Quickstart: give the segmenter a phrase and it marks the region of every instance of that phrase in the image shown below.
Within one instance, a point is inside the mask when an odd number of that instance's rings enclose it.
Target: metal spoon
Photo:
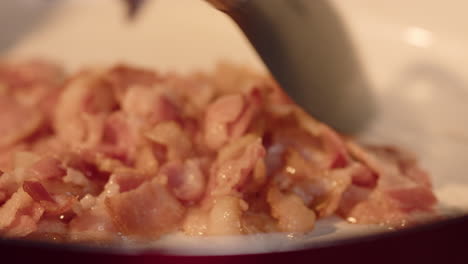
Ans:
[[[226,13],[238,24],[259,54],[274,77],[291,97],[308,112],[320,120],[345,133],[352,133],[363,129],[374,114],[374,101],[353,47],[342,22],[328,0],[206,0],[218,9]],[[134,11],[143,0],[126,0],[131,2]]]

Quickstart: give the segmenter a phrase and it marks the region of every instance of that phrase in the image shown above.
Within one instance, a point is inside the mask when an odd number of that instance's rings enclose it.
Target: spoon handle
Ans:
[[[207,0],[213,5],[227,14],[238,24],[259,54],[272,74],[291,97],[308,112],[320,120],[343,132],[351,133],[360,130],[371,118],[374,113],[373,98],[350,39],[340,18],[328,0]]]

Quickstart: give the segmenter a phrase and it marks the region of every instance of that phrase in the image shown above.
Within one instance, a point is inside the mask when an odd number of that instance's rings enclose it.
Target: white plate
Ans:
[[[468,2],[461,0],[443,1],[411,0],[378,1],[366,0],[340,1],[334,0],[336,7],[344,17],[360,55],[363,64],[379,102],[378,116],[361,138],[367,141],[398,144],[419,154],[422,163],[432,174],[441,209],[447,211],[454,209],[468,210],[468,62],[468,34],[464,34],[468,20],[466,13]],[[152,1],[134,24],[128,24],[124,19],[122,6],[116,5],[114,0],[78,0],[54,1],[17,0],[0,2],[0,24],[9,26],[0,37],[0,52],[15,58],[46,57],[61,62],[71,70],[87,65],[106,65],[118,62],[125,62],[166,71],[170,70],[185,71],[196,69],[209,69],[222,58],[263,70],[263,66],[235,25],[223,15],[197,0],[164,0]],[[309,236],[298,238],[274,235],[245,237],[241,244],[238,238],[206,238],[204,242],[175,235],[158,242],[157,246],[185,254],[204,254],[247,253],[280,251],[313,246],[326,241],[376,231],[375,227],[350,225],[334,219],[319,222],[318,228]],[[51,2],[57,4],[54,10],[47,9]]]

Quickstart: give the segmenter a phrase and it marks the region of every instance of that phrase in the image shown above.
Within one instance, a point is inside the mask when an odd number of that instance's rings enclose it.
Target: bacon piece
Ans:
[[[238,65],[234,65],[230,63],[222,62],[217,64],[214,73],[210,77],[212,83],[217,90],[218,94],[223,95],[227,95],[240,92],[243,93],[247,92],[254,86],[259,86],[259,83],[264,82],[269,79],[265,78],[264,76],[245,67]]]
[[[261,93],[258,88],[254,87],[252,89],[244,100],[245,104],[244,108],[242,112],[237,119],[237,120],[229,124],[228,126],[230,138],[228,139],[231,141],[236,139],[244,135],[247,131],[252,121],[259,112],[262,107],[262,100]]]
[[[46,157],[41,159],[32,165],[29,169],[32,173],[34,173],[36,178],[43,180],[53,179],[57,179],[62,177],[66,175],[66,171],[65,170],[61,165],[61,161],[55,158],[50,157]]]
[[[196,207],[194,208],[188,208],[182,227],[184,233],[190,236],[200,236],[207,235],[209,223],[209,211],[201,208]]]
[[[10,89],[15,90],[33,88],[41,84],[48,84],[50,85],[58,83],[63,75],[63,71],[62,68],[52,63],[39,60],[32,60],[30,61],[15,63],[0,63],[0,81],[6,84]]]
[[[70,195],[63,193],[56,195],[55,198],[51,195],[41,183],[36,181],[24,181],[23,186],[23,190],[29,194],[33,200],[37,202],[44,208],[47,215],[53,215],[57,216],[65,213],[70,210],[76,201],[76,198]]]
[[[432,186],[428,173],[419,167],[416,159],[413,154],[403,150],[391,146],[387,146],[373,147],[368,147],[368,151],[374,155],[379,159],[394,164],[398,169],[402,175],[407,178],[416,183],[429,188],[432,188]]]
[[[242,220],[242,216],[243,212],[247,210],[248,206],[244,201],[237,197],[231,196],[224,196],[222,197],[218,197],[214,202],[213,208],[210,211],[208,218],[208,227],[207,234],[214,236],[237,235],[243,234]]]
[[[383,223],[396,226],[403,225],[412,221],[412,214],[418,212],[431,212],[437,200],[432,191],[430,186],[424,178],[414,178],[407,176],[406,172],[419,171],[415,162],[408,163],[412,166],[402,168],[400,164],[401,160],[405,160],[405,156],[398,152],[390,151],[385,148],[377,148],[373,147],[366,150],[349,141],[348,146],[353,156],[361,161],[374,171],[378,173],[378,177],[377,185],[374,190],[365,189],[361,187],[354,186],[346,191],[340,209],[340,213],[355,222],[368,224]]]
[[[345,168],[349,163],[349,156],[344,142],[337,133],[327,126],[325,125],[321,125],[320,128],[321,131],[320,136],[324,144],[326,151],[329,155],[329,159],[328,163],[330,164],[329,167],[333,169],[336,168]]]
[[[190,139],[176,122],[170,121],[168,122],[163,122],[156,125],[156,126],[146,133],[146,137],[152,141],[161,145],[165,146],[167,150],[167,160],[171,161],[176,160],[182,160],[190,156],[192,148],[192,143]]]
[[[0,233],[8,237],[23,237],[33,232],[37,229],[37,223],[40,219],[45,209],[40,204],[36,202],[21,188],[0,208]]]
[[[30,108],[21,105],[11,98],[4,96],[0,96],[0,123],[5,125],[0,126],[0,147],[6,147],[16,143],[28,137],[40,128],[43,118],[41,113]]]
[[[219,98],[207,107],[204,123],[204,139],[207,146],[213,149],[218,149],[228,141],[229,136],[228,125],[237,120],[242,113],[245,103],[243,97],[238,94],[228,95]]]
[[[72,210],[77,214],[69,223],[69,238],[71,241],[84,242],[92,242],[115,241],[119,236],[117,227],[115,225],[105,203],[107,198],[115,196],[119,194],[119,186],[114,180],[109,180],[100,194],[96,197],[90,194],[86,194]]]
[[[309,133],[310,136],[317,138],[321,141],[321,146],[322,152],[326,153],[326,161],[321,161],[328,166],[325,168],[342,168],[346,167],[349,163],[349,156],[347,150],[346,145],[344,141],[339,134],[326,125],[319,122],[313,118],[309,116],[303,111],[297,108],[293,108],[293,115],[297,121],[299,126],[300,127]]]
[[[100,184],[108,180],[110,175],[109,171],[100,170],[97,163],[98,159],[97,155],[86,151],[83,151],[78,153],[72,152],[62,153],[61,159],[64,167],[70,168],[78,171],[91,181],[96,184]]]
[[[118,237],[117,231],[113,223],[111,218],[103,204],[99,204],[83,212],[79,213],[77,217],[73,218],[69,225],[69,238],[71,241],[82,242],[93,242],[114,241]]]
[[[0,190],[3,194],[5,200],[14,193],[22,185],[24,181],[37,176],[30,168],[39,158],[38,156],[32,153],[19,151],[19,152],[14,153],[14,169],[10,172],[0,174]]]
[[[109,157],[120,160],[124,162],[133,161],[136,157],[137,148],[140,143],[139,137],[140,131],[140,124],[135,120],[134,120],[123,112],[119,111],[120,112],[115,112],[108,116],[104,122],[103,132],[100,144],[96,147],[96,151],[103,153]]]
[[[15,145],[3,148],[0,148],[0,170],[5,171],[11,171],[13,170],[15,166],[14,162],[15,158],[17,152],[21,152],[25,151],[27,147],[26,144],[15,144]]]
[[[351,176],[358,170],[360,166],[356,164],[347,168],[341,169],[336,169],[311,175],[297,179],[291,176],[286,176],[286,179],[282,178],[284,174],[280,174],[275,177],[275,181],[279,182],[277,186],[283,190],[291,192],[301,198],[305,205],[315,209],[318,217],[325,217],[334,214],[338,208],[343,194],[351,184]],[[297,170],[293,167],[287,167],[291,169]]]
[[[40,240],[51,242],[65,242],[68,235],[67,233],[68,231],[67,224],[59,220],[49,219],[41,219],[37,226],[37,230],[29,235],[28,236],[29,239]]]
[[[400,189],[398,188],[390,189],[386,190],[386,195],[398,202],[399,209],[405,212],[409,212],[417,210],[426,211],[431,211],[433,206],[437,201],[437,199],[434,195],[431,189],[426,188],[419,186],[415,186],[413,187],[404,188]]]
[[[175,162],[169,163],[162,167],[160,171],[160,175],[165,175],[168,179],[168,185],[176,197],[181,200],[186,201],[197,201],[204,194],[206,181],[202,171],[200,167],[200,163],[195,160],[188,160],[183,163],[179,162]]]
[[[326,170],[331,168],[332,156],[336,159],[336,153],[331,154],[327,152],[321,139],[319,136],[321,132],[320,127],[315,127],[313,121],[310,122],[312,127],[317,131],[311,131],[308,129],[301,128],[300,124],[292,112],[275,120],[266,130],[271,131],[271,144],[278,148],[282,148],[283,155],[289,155],[293,154],[298,156],[307,166],[310,170]],[[309,124],[310,123],[305,123],[301,125]]]
[[[114,95],[119,102],[122,102],[123,98],[127,91],[130,87],[139,86],[151,87],[151,86],[162,79],[156,72],[130,67],[123,65],[116,65],[107,71],[103,76],[104,80],[110,84],[113,90]]]
[[[178,110],[175,104],[169,99],[169,95],[165,94],[161,87],[150,89],[148,87],[140,86],[134,86],[126,92],[121,105],[124,112],[132,116],[140,118],[149,125],[153,125],[165,121],[177,120],[179,116]]]
[[[40,158],[39,156],[31,152],[27,151],[18,151],[14,153],[14,169],[17,170],[22,170],[30,167],[41,159]]]
[[[353,223],[368,224],[383,224],[394,227],[403,227],[418,220],[416,217],[421,213],[425,213],[429,215],[436,200],[433,195],[429,190],[421,188],[415,189],[401,189],[388,192],[378,189],[372,191],[366,188],[353,186],[345,192],[340,208],[340,213],[344,218]],[[415,204],[405,204],[405,202],[416,202]]]
[[[78,186],[82,186],[85,187],[91,185],[91,181],[82,173],[78,170],[71,168],[67,168],[66,173],[66,174],[63,178],[63,182],[66,183],[70,183]]]
[[[37,108],[47,115],[49,115],[54,109],[56,99],[60,92],[60,83],[63,78],[63,69],[55,65],[44,61],[36,60],[18,63],[0,63],[0,86],[4,86],[3,94],[8,94],[13,97],[18,102],[25,106]]]
[[[87,73],[86,72],[70,80],[66,85],[59,99],[54,112],[55,113],[53,125],[56,133],[59,138],[73,146],[78,146],[92,139],[92,133],[95,128],[94,119],[98,115],[102,113],[108,113],[116,108],[116,101],[111,86],[106,82],[102,78],[99,74]]]
[[[107,207],[113,220],[119,231],[126,235],[147,238],[157,238],[162,235],[175,229],[183,218],[185,209],[172,195],[167,189],[156,181],[141,184],[137,189],[108,198],[104,201]]]
[[[316,216],[313,210],[309,209],[297,195],[293,194],[284,195],[275,187],[269,189],[267,199],[272,211],[272,216],[278,220],[278,227],[281,231],[288,232],[295,232],[304,233],[312,230],[315,225]]]
[[[266,152],[261,142],[261,139],[251,135],[248,135],[244,137],[232,142],[221,150],[212,168],[210,177],[211,185],[210,195],[216,196],[229,194],[233,191],[238,191],[248,183],[256,166],[258,161],[265,157]]]
[[[182,77],[176,74],[169,74],[165,80],[165,85],[168,86],[178,94],[184,102],[180,105],[184,112],[189,116],[198,118],[204,112],[206,108],[212,101],[216,94],[216,88],[210,82],[210,77],[203,73],[194,73],[186,78],[182,78]]]
[[[141,185],[144,181],[148,179],[146,175],[133,170],[127,170],[129,169],[125,170],[119,170],[110,176],[108,183],[112,183],[115,182],[119,187],[119,192],[121,193],[130,191],[135,189]]]
[[[51,203],[55,203],[55,201],[45,188],[43,186],[40,182],[34,181],[25,181],[23,184],[23,188],[25,192],[29,194],[35,201],[39,202],[43,201]]]
[[[36,63],[15,66],[0,63],[0,127],[0,168],[6,173],[0,174],[0,231],[1,235],[39,239],[46,238],[58,241],[112,241],[121,239],[122,235],[131,239],[153,239],[182,227],[185,233],[196,235],[233,235],[260,232],[284,231],[301,233],[311,231],[317,219],[337,213],[352,222],[402,225],[422,214],[431,214],[436,201],[427,173],[420,169],[413,155],[390,147],[361,147],[312,118],[294,104],[272,79],[259,76],[244,69],[225,65],[218,68],[213,75],[198,73],[187,77],[171,73],[166,75],[120,65],[106,70],[87,70],[65,81],[53,67]]]
[[[158,171],[159,167],[159,162],[155,155],[153,151],[153,147],[151,146],[143,146],[145,147],[141,147],[138,153],[136,158],[135,165],[136,169],[146,174],[151,175],[156,175]]]
[[[358,186],[370,188],[375,188],[377,184],[378,178],[378,174],[367,167],[360,164],[359,165],[355,165],[356,167],[351,176],[353,184]]]

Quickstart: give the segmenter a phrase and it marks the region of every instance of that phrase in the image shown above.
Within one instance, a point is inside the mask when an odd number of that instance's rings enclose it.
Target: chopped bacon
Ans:
[[[156,125],[156,126],[146,133],[146,136],[152,141],[161,145],[165,146],[167,150],[167,160],[171,161],[178,160],[182,160],[187,158],[190,156],[192,148],[192,143],[189,138],[179,125],[176,122],[170,121],[168,122],[163,122]]]
[[[242,139],[234,142],[228,145],[221,150],[216,161],[212,168],[212,173],[210,177],[213,185],[212,189],[210,191],[213,196],[229,194],[233,191],[237,191],[244,187],[249,182],[258,161],[265,156],[266,152],[261,142],[261,139],[250,136],[247,136]]]
[[[119,190],[121,193],[133,190],[140,186],[144,181],[148,179],[148,177],[144,174],[140,173],[136,171],[128,170],[121,170],[116,172],[110,176],[109,182],[114,182],[119,186]]]
[[[347,166],[349,162],[348,154],[346,148],[346,146],[344,142],[337,133],[327,126],[321,124],[320,129],[321,133],[320,135],[323,141],[326,150],[330,158],[329,159],[330,168],[343,168]]]
[[[0,234],[11,237],[23,237],[33,232],[37,229],[37,223],[44,212],[44,208],[40,204],[36,202],[21,188],[16,192],[13,195],[0,209]]]
[[[63,78],[63,69],[57,65],[38,60],[10,65],[0,63],[0,84],[3,88],[0,94],[8,94],[16,99],[16,101],[25,106],[37,108],[45,114],[50,114],[53,110],[58,96],[60,92],[60,84]]]
[[[424,187],[418,186],[413,187],[398,189],[398,188],[386,190],[386,195],[398,202],[398,205],[401,210],[405,212],[409,211],[410,212],[414,210],[431,211],[433,206],[437,202],[436,198],[430,189]]]
[[[55,201],[45,188],[43,186],[40,182],[34,181],[25,181],[23,184],[23,188],[25,192],[29,194],[36,202],[40,202],[43,201],[51,203],[55,203]]]
[[[131,191],[114,196],[106,199],[105,202],[115,224],[119,230],[123,234],[131,236],[150,237],[156,238],[163,234],[172,231],[177,227],[179,222],[183,219],[185,209],[172,195],[167,189],[156,181],[143,183],[140,187]]]
[[[82,242],[88,242],[111,241],[115,240],[118,236],[117,231],[113,223],[111,218],[106,209],[104,205],[97,205],[79,214],[74,218],[73,218],[69,224],[69,236],[71,241]]]
[[[56,198],[53,198],[52,196],[40,182],[34,181],[25,181],[23,184],[23,190],[29,194],[33,200],[40,204],[45,210],[48,215],[59,215],[63,214],[71,209],[73,205],[76,201],[75,197],[65,194],[56,195]]]
[[[83,175],[92,181],[96,183],[100,183],[102,181],[107,181],[110,175],[110,173],[106,171],[100,170],[98,166],[97,161],[96,155],[90,155],[87,152],[75,153],[72,152],[64,154],[61,158],[63,163],[63,166],[80,171]]]
[[[207,235],[209,222],[209,211],[198,208],[191,208],[187,211],[182,227],[184,233],[190,236],[200,236]]]
[[[127,162],[134,159],[136,154],[139,142],[138,138],[139,130],[139,124],[135,122],[124,113],[122,112],[114,112],[105,119],[100,143],[96,146],[95,151],[103,153],[107,156],[113,158],[118,159],[124,162]]]
[[[57,65],[51,64],[51,63],[39,60],[31,60],[31,61],[19,63],[12,64],[4,63],[0,63],[0,81],[6,84],[11,89],[25,89],[30,88],[39,84],[54,84],[59,82],[63,74],[62,68]]]
[[[47,179],[59,178],[66,175],[66,171],[65,170],[61,165],[61,161],[55,158],[50,157],[46,157],[41,159],[32,165],[29,169],[31,172],[35,173],[35,174],[38,179],[48,180]]]
[[[153,147],[151,146],[143,146],[139,151],[136,158],[135,165],[136,169],[145,173],[149,175],[156,175],[159,168],[159,162],[154,152],[153,151]]]
[[[35,131],[39,129],[42,123],[43,117],[41,113],[32,108],[23,106],[15,101],[13,98],[9,98],[5,96],[0,96],[0,123],[5,125],[0,126],[0,147],[6,147],[16,143],[32,135]]]
[[[82,187],[88,186],[92,183],[91,182],[83,173],[78,170],[72,168],[68,168],[66,172],[66,174],[63,178],[63,182],[68,184],[69,183],[79,186],[84,186]]]
[[[128,114],[139,118],[151,125],[157,124],[158,122],[174,120],[178,120],[178,111],[173,102],[169,99],[167,95],[162,92],[161,89],[149,89],[148,87],[136,86],[128,90],[124,97],[121,105],[124,112]]]
[[[110,83],[117,100],[121,101],[124,95],[130,87],[139,86],[144,86],[149,87],[156,83],[161,78],[156,72],[146,70],[133,68],[123,65],[116,65],[110,69],[104,74],[103,78],[109,83]]]
[[[234,95],[226,95],[218,99],[210,105],[208,107],[206,111],[204,133],[206,143],[210,148],[217,149],[226,143],[229,137],[228,125],[233,122],[237,120],[243,111],[245,102],[241,95],[236,94]]]
[[[231,196],[222,196],[224,197],[219,197],[214,200],[214,204],[208,216],[208,227],[207,234],[210,235],[220,236],[223,235],[239,235],[244,233],[242,222],[242,213],[248,209],[247,205],[244,201],[237,197]]]
[[[89,73],[83,73],[75,78],[70,80],[66,85],[59,99],[54,114],[55,114],[53,124],[58,137],[65,142],[73,146],[79,146],[91,139],[93,131],[95,129],[94,118],[89,115],[97,115],[101,113],[107,113],[116,108],[116,101],[112,92],[112,87],[104,81],[98,75]]]
[[[205,74],[201,73],[196,73],[191,75],[186,78],[182,78],[182,77],[176,74],[169,74],[168,79],[167,77],[164,84],[171,86],[171,89],[176,90],[177,92],[184,101],[184,102],[181,108],[190,116],[196,117],[205,111],[206,107],[211,103],[216,94],[216,90],[210,82],[210,77]]]
[[[352,218],[354,222],[363,223],[379,223],[383,221],[388,224],[398,225],[405,224],[412,221],[410,213],[420,211],[431,212],[437,200],[432,191],[431,186],[424,177],[412,177],[407,175],[408,172],[418,171],[420,174],[420,170],[413,159],[406,163],[407,167],[402,168],[401,162],[407,160],[408,156],[400,152],[394,151],[385,147],[372,147],[367,150],[353,143],[348,142],[348,147],[355,158],[361,161],[373,171],[377,173],[378,177],[375,189],[363,189],[366,187],[363,180],[358,181],[353,176],[353,182],[356,186],[349,189],[345,195],[340,210],[341,214],[348,218]]]
[[[154,239],[179,229],[190,235],[236,235],[252,233],[281,231],[302,233],[311,231],[318,219],[337,214],[352,222],[371,224],[404,225],[419,217],[433,214],[436,201],[428,174],[420,168],[413,155],[392,147],[362,147],[311,117],[296,105],[271,77],[263,77],[244,68],[225,64],[219,65],[213,73],[195,73],[187,76],[174,73],[162,74],[147,70],[120,65],[107,69],[89,69],[66,78],[60,68],[44,62],[19,63],[0,63],[0,235],[59,241],[98,242],[105,241]]]
[[[246,102],[244,108],[242,112],[235,121],[229,124],[228,125],[230,141],[237,139],[245,134],[254,118],[258,113],[261,110],[262,100],[260,92],[257,88],[253,88],[251,92],[250,92],[245,100]]]
[[[278,226],[281,231],[288,232],[301,232],[303,233],[312,230],[315,224],[316,216],[313,210],[309,209],[304,203],[297,195],[291,194],[285,195],[280,192],[277,188],[271,188],[268,193],[268,201],[271,207],[272,212],[272,216],[278,219]]]
[[[356,169],[351,175],[352,179],[352,183],[358,186],[360,186],[370,188],[374,188],[377,184],[378,178],[378,174],[367,167],[362,165],[359,165]]]
[[[30,239],[49,241],[58,242],[62,242],[66,241],[68,231],[67,228],[67,224],[59,219],[40,219],[42,220],[38,223],[37,230],[29,235],[28,236],[29,240]]]
[[[420,184],[431,189],[432,185],[428,173],[426,172],[418,166],[417,161],[413,154],[394,147],[388,146],[384,146],[382,147],[369,147],[369,150],[381,160],[385,160],[396,165],[404,177],[408,178],[415,183]]]
[[[186,201],[197,201],[204,194],[206,181],[202,171],[200,167],[200,163],[195,160],[187,160],[184,164],[177,162],[168,163],[160,169],[160,174],[165,175],[168,179],[168,184],[171,189],[176,197],[181,200]]]

